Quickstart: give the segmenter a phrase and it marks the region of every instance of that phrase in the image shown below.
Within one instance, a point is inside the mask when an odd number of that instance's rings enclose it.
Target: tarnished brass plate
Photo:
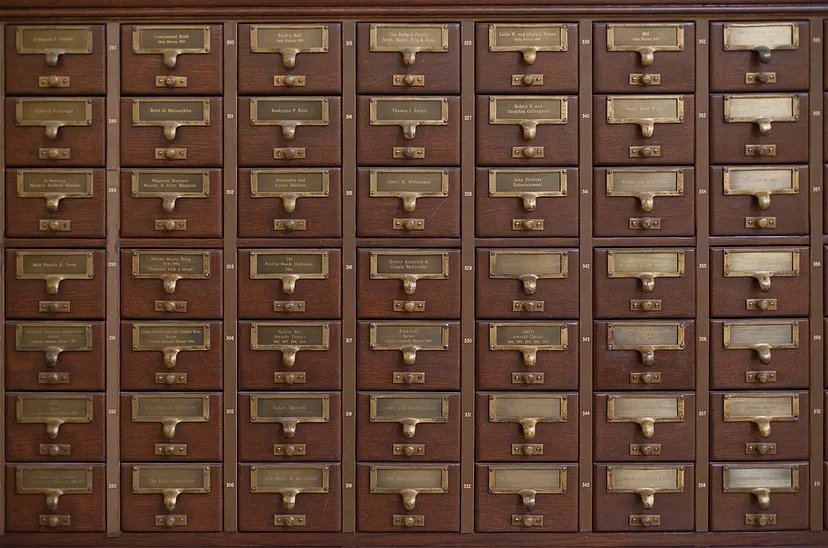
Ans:
[[[737,95],[724,95],[724,114],[726,122],[754,122],[761,118],[774,122],[793,122],[799,120],[799,97],[795,94],[741,94]]]
[[[281,350],[287,347],[292,347],[297,351],[324,351],[329,349],[330,326],[325,322],[305,322],[301,323],[285,322],[256,322],[251,325],[250,350],[267,351]]]
[[[764,249],[754,249],[727,249],[723,251],[724,261],[723,271],[725,277],[753,277],[758,273],[766,273],[771,276],[798,276],[800,271],[800,255],[799,250],[774,248]]]
[[[48,491],[59,491],[63,494],[84,494],[93,492],[93,473],[92,468],[86,465],[62,465],[58,466],[50,465],[37,465],[15,466],[16,494],[39,494]]]
[[[287,53],[293,55],[300,53],[326,53],[329,49],[329,29],[328,25],[302,24],[291,24],[263,25],[257,24],[250,26],[250,52],[255,53]]]
[[[672,169],[632,169],[616,168],[606,170],[606,195],[614,197],[622,196],[627,197],[638,197],[643,203],[646,199],[659,196],[684,196],[684,170],[680,168]]]
[[[146,126],[164,126],[168,124],[174,124],[178,126],[211,126],[210,99],[206,98],[191,99],[177,98],[165,98],[161,99],[132,99],[132,125],[137,127]]]
[[[448,477],[448,468],[444,466],[432,465],[401,465],[397,466],[389,465],[370,466],[370,493],[398,493],[403,490],[412,489],[420,493],[447,493],[449,488]]]
[[[285,490],[289,490],[299,493],[329,493],[329,466],[323,466],[287,464],[269,464],[267,465],[258,465],[250,467],[250,492],[255,493],[280,493]]]
[[[370,253],[370,279],[396,279],[408,276],[415,276],[419,279],[436,279],[449,278],[449,256],[447,252],[429,251],[383,251]]]
[[[192,54],[205,54],[210,53],[210,25],[166,25],[162,26],[148,25],[132,26],[132,51],[136,54],[162,54],[169,51]]]
[[[280,394],[274,395],[260,394],[250,396],[250,417],[251,422],[265,423],[278,422],[289,419],[304,423],[323,423],[329,421],[330,414],[329,409],[330,399],[328,395],[299,394]]]
[[[668,465],[626,465],[622,466],[607,466],[607,493],[635,493],[642,489],[650,489],[656,492],[684,492],[684,466]]]
[[[173,277],[177,279],[210,279],[210,252],[196,251],[132,251],[132,277],[136,279],[158,279],[168,277]]]
[[[448,396],[443,394],[416,395],[406,394],[382,395],[371,394],[370,399],[369,417],[371,422],[398,422],[405,419],[413,419],[420,423],[447,423],[449,416],[448,403]]]
[[[568,99],[564,96],[491,96],[489,100],[489,124],[514,124],[531,123],[535,125],[540,124],[568,124]]]
[[[633,395],[613,394],[607,396],[607,422],[635,422],[643,418],[650,420],[657,423],[664,422],[683,422],[685,418],[685,401],[683,395],[675,396],[656,394],[639,394]]]
[[[766,346],[770,348],[799,348],[799,321],[771,320],[753,320],[751,321],[729,321],[723,324],[723,347],[730,349],[753,349],[759,345]]]
[[[726,23],[723,28],[724,34],[724,47],[725,51],[754,50],[764,48],[770,50],[794,50],[799,48],[799,27],[797,23],[791,22],[776,22],[772,23]]]
[[[384,24],[376,23],[369,26],[369,52],[444,52],[448,51],[448,26],[437,24]]]
[[[635,350],[646,347],[656,350],[682,350],[685,346],[685,324],[681,322],[640,322],[636,321],[626,322],[611,322],[607,326],[607,350]]]
[[[736,422],[753,421],[758,418],[767,421],[783,421],[787,422],[799,420],[799,395],[795,393],[755,392],[725,394],[723,398],[723,422]]]
[[[56,210],[59,200],[67,198],[93,198],[93,172],[86,170],[41,170],[21,169],[16,171],[17,179],[17,198],[46,198],[48,206],[54,200]]]
[[[565,493],[567,488],[567,466],[535,465],[500,465],[488,467],[488,487],[489,493],[498,494],[517,494],[525,490],[530,490],[536,493],[550,494]]]
[[[64,322],[33,322],[15,325],[15,351],[31,351],[42,352],[51,349],[58,349],[62,352],[73,351],[91,351],[93,346],[92,325],[88,324]]]
[[[132,422],[161,422],[165,420],[175,420],[179,422],[209,422],[210,416],[210,399],[208,395],[188,394],[141,394],[132,396]]]
[[[210,349],[210,325],[205,323],[166,323],[154,322],[150,323],[132,323],[132,349],[136,351],[159,351],[169,348],[174,348],[181,351],[205,351]]]
[[[328,197],[330,190],[330,171],[325,169],[276,169],[268,170],[256,169],[251,171],[251,198],[283,198],[289,195],[296,198],[303,197]]]
[[[289,124],[296,126],[325,126],[329,124],[329,99],[320,97],[261,97],[250,99],[250,125],[265,126]]]
[[[418,351],[443,351],[449,349],[449,325],[444,323],[414,322],[372,322],[369,327],[369,342],[371,350],[400,350],[404,348],[413,347]]]
[[[15,100],[16,108],[16,126],[45,126],[49,125],[66,126],[92,126],[92,99],[75,98],[23,98]]]
[[[93,419],[92,396],[55,394],[46,394],[31,394],[16,397],[16,422],[22,424],[42,424],[57,420],[64,423],[90,424]]]
[[[489,177],[489,197],[517,197],[521,198],[554,197],[567,196],[567,169],[492,169],[488,171]]]
[[[280,279],[286,276],[291,276],[297,279],[329,279],[329,256],[327,251],[301,250],[257,250],[250,252],[250,279]]]
[[[508,323],[489,323],[489,349],[497,351],[520,351],[528,347],[532,347],[537,350],[559,351],[568,349],[568,326],[564,323],[533,322],[529,323]]]
[[[194,464],[178,464],[174,465],[162,464],[132,465],[132,492],[136,494],[157,494],[167,490],[172,490],[181,493],[211,493],[211,467]]]
[[[515,279],[527,275],[532,275],[540,279],[560,279],[568,277],[568,253],[564,251],[525,251],[512,250],[508,251],[490,251],[489,256],[489,278],[494,279]]]
[[[447,197],[449,192],[448,171],[437,169],[394,169],[386,168],[382,169],[371,169],[369,173],[370,197],[398,197],[404,199],[404,205],[415,204],[417,198],[428,197]]]
[[[652,123],[682,123],[684,119],[684,97],[680,95],[619,95],[607,97],[607,124],[637,124],[642,121],[648,121]]]
[[[685,273],[685,259],[684,250],[656,249],[617,249],[607,252],[607,274],[609,278],[621,278],[638,277],[643,274],[650,274],[656,277],[682,277]]]
[[[64,280],[71,279],[92,279],[94,275],[93,256],[91,252],[52,252],[18,251],[16,255],[16,278],[24,280],[29,279],[39,280],[53,278]]]
[[[371,97],[369,101],[369,125],[402,125],[406,124],[427,125],[447,125],[449,113],[448,108],[448,99],[444,97]]]
[[[16,54],[23,54],[91,54],[93,50],[93,43],[92,28],[87,26],[49,25],[47,26],[18,26],[16,30]]]
[[[210,194],[210,172],[206,170],[143,170],[133,170],[131,174],[131,195],[135,198],[161,198],[174,204],[177,198],[208,198]]]
[[[512,394],[503,393],[489,396],[489,422],[515,422],[525,419],[534,419],[538,422],[548,422],[552,423],[567,422],[567,407],[568,399],[566,395],[526,393]]]
[[[799,492],[799,466],[786,464],[752,464],[729,464],[723,467],[723,492],[745,492],[749,493],[756,489],[766,489],[772,492]]]
[[[763,192],[768,195],[779,194],[799,194],[799,168],[795,167],[775,166],[744,166],[723,168],[723,192],[727,195],[758,195]]]
[[[623,51],[634,51],[639,52],[646,49],[653,52],[664,51],[684,51],[684,25],[680,23],[642,23],[620,24],[614,23],[607,25],[607,50],[612,52]]]
[[[528,50],[536,52],[542,51],[547,52],[553,52],[568,51],[568,30],[564,24],[501,24],[489,24],[489,52],[524,52]]]

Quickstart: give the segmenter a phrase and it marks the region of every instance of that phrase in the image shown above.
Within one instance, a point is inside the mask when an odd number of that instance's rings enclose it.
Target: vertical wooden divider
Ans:
[[[0,320],[2,320],[3,328],[0,332],[0,339],[3,343],[0,347],[0,395],[5,402],[5,351],[1,349],[6,345],[3,339],[5,335],[5,257],[5,184],[0,191]],[[5,451],[0,451],[0,538],[5,532]],[[4,138],[5,132],[5,121],[0,114],[0,171],[5,179],[5,142]],[[5,105],[5,70],[4,61],[5,57],[4,48],[0,45],[0,104]],[[5,448],[5,428],[0,427],[0,448]],[[0,22],[0,37],[5,37],[5,25]]]

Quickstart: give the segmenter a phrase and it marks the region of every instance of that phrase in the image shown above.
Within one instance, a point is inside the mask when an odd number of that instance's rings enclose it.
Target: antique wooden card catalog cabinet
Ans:
[[[828,351],[828,206],[823,189],[828,172],[828,4],[801,0],[540,0],[408,0],[244,0],[0,0],[0,205],[0,399],[0,545],[13,547],[323,546],[327,547],[828,546]]]

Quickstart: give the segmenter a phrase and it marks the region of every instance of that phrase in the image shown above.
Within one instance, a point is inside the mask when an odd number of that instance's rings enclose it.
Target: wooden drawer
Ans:
[[[561,169],[533,168],[491,169],[477,168],[476,173],[476,210],[478,219],[476,233],[478,237],[507,237],[517,238],[531,236],[577,237],[579,233],[578,172],[577,168]]]
[[[104,94],[106,89],[105,80],[106,62],[105,25],[7,25],[5,35],[6,54],[5,58],[6,74],[14,77],[6,77],[6,94],[11,95],[50,95]]]
[[[758,164],[803,163],[808,161],[809,109],[808,93],[754,94],[713,94],[710,98],[710,161],[714,164]]]
[[[336,461],[341,459],[341,397],[339,393],[305,392],[271,393],[239,393],[239,460],[244,461]]]
[[[414,166],[458,166],[460,162],[460,97],[440,97],[432,96],[398,97],[393,96],[379,97],[359,96],[357,104],[358,133],[360,137],[358,142],[357,159],[359,165]]]
[[[456,319],[460,317],[460,251],[455,249],[448,250],[434,249],[388,250],[358,249],[358,277],[357,292],[359,317],[366,318]]]
[[[184,167],[221,167],[223,160],[222,138],[223,116],[222,97],[157,98],[121,98],[121,118],[124,122],[121,129],[121,162],[123,166]]]
[[[711,434],[710,443],[712,460],[745,461],[807,459],[809,454],[809,428],[807,419],[809,396],[807,391],[795,392],[744,392],[711,392],[710,398]]]
[[[341,321],[312,322],[302,321],[241,321],[239,325],[238,337],[239,359],[239,382],[242,390],[292,390],[299,388],[306,390],[339,390],[341,386]]]
[[[594,532],[673,532],[694,530],[694,519],[693,504],[695,488],[693,464],[598,464],[594,465]]]
[[[497,322],[477,321],[477,388],[485,390],[525,390],[529,391],[552,390],[577,390],[579,380],[578,363],[578,321],[560,322]]]
[[[222,238],[222,169],[187,170],[170,169],[166,170],[121,170],[121,237],[160,238]]]
[[[752,464],[729,464],[714,463],[710,465],[710,504],[712,511],[710,517],[710,531],[725,531],[808,530],[809,490],[809,465],[805,462],[792,463]]]
[[[561,465],[539,464],[506,464],[492,465],[476,464],[475,469],[476,485],[475,532],[574,532],[578,530],[578,490],[573,487],[578,484],[578,466],[574,464]]]
[[[460,524],[460,471],[458,464],[367,464],[359,463],[357,467],[357,506],[356,527],[358,532],[399,532],[409,530],[413,532],[458,532]]]
[[[17,393],[7,392],[6,397],[6,434],[5,445],[6,459],[11,462],[30,461],[46,462],[57,461],[79,461],[102,462],[104,458],[104,433],[105,425],[104,398],[102,394],[75,393]]]
[[[767,91],[796,91],[807,90],[809,86],[809,45],[810,29],[807,21],[782,21],[778,19],[774,21],[748,22],[712,22],[710,30],[710,89],[717,91],[742,91],[746,92]]]
[[[103,319],[105,315],[105,275],[104,252],[100,250],[46,250],[28,251],[7,249],[5,254],[6,266],[6,317],[10,319],[66,320],[89,319]]]
[[[293,464],[240,464],[238,480],[239,486],[239,530],[243,532],[303,533],[308,532],[339,532],[341,528],[341,472],[339,463],[304,463],[299,465]]]
[[[579,410],[577,393],[490,393],[478,392],[476,397],[477,417],[476,440],[477,459],[489,461],[536,461],[541,462],[576,461],[578,457],[578,421],[574,419]]]
[[[5,123],[5,153],[7,166],[65,167],[99,167],[105,165],[105,113],[104,98],[65,98],[30,97],[26,98],[7,98],[5,104],[6,120],[16,123]]]
[[[357,396],[357,432],[358,438],[357,461],[418,461],[423,462],[460,461],[460,393],[372,393],[360,392]]]
[[[141,319],[213,319],[222,317],[222,290],[223,252],[219,250],[121,250],[121,313],[124,318]]]
[[[711,235],[772,236],[794,234],[807,235],[809,231],[809,194],[806,190],[809,174],[807,166],[787,166],[711,167]],[[800,180],[804,188],[800,192]]]
[[[281,249],[277,250],[240,250],[238,271],[239,287],[238,293],[239,303],[239,318],[250,319],[262,318],[273,319],[283,319],[296,315],[298,319],[329,319],[341,317],[341,251],[337,249]]]
[[[594,162],[599,165],[616,164],[653,165],[693,164],[695,157],[694,139],[695,135],[694,126],[695,112],[693,95],[672,95],[648,94],[644,95],[625,95],[597,96],[593,97],[594,119]]]
[[[594,385],[596,390],[669,390],[692,389],[695,385],[695,322],[689,319],[680,321],[594,321]]]
[[[359,214],[357,218],[357,235],[363,237],[429,237],[460,238],[460,169],[407,169],[403,168],[377,169],[359,168],[357,195]]]
[[[578,316],[579,298],[579,253],[577,249],[477,249],[477,273],[476,313],[481,318],[519,318],[523,319],[574,318]]]
[[[460,25],[456,23],[451,24],[371,23],[357,23],[357,93],[378,93],[401,94],[435,93],[460,94]]]
[[[532,95],[510,96],[498,96],[478,95],[476,101],[477,125],[477,139],[476,152],[478,165],[520,165],[527,166],[544,165],[573,166],[578,164],[578,125],[570,114],[578,112],[578,96],[540,96]]]
[[[596,190],[593,200],[593,234],[599,237],[650,237],[693,236],[695,232],[695,168],[660,168],[643,167],[639,168],[602,168],[593,170]]]
[[[221,390],[223,385],[222,321],[202,322],[161,321],[139,323],[122,321],[120,327],[122,344],[121,349],[121,389],[128,390],[181,391],[186,390]]]
[[[633,318],[637,319],[664,318],[691,318],[695,316],[695,250],[691,248],[671,248],[617,249],[595,248],[594,253],[594,309],[596,318]]]
[[[691,393],[667,392],[633,393],[595,393],[594,400],[595,428],[594,432],[594,461],[674,461],[695,454],[695,395]]]
[[[460,322],[382,321],[359,321],[357,355],[359,390],[460,390],[461,353],[460,348]]]
[[[730,248],[711,247],[711,317],[755,317],[762,316],[777,317],[807,316],[809,309],[809,248],[772,247]]]
[[[245,97],[238,100],[239,119],[238,144],[239,164],[243,166],[333,166],[341,164],[341,101],[339,97]]]
[[[339,238],[342,234],[341,169],[310,169],[239,169],[238,211],[238,228],[240,237],[251,238]]]
[[[6,236],[12,238],[106,238],[106,228],[105,173],[103,169],[77,170],[20,170],[6,170]]]
[[[74,464],[64,465],[48,464],[20,465],[8,464],[5,470],[6,520],[5,527],[8,532],[62,533],[73,532],[105,532],[105,477],[103,464]]]
[[[695,27],[693,23],[679,22],[631,22],[627,23],[597,23],[593,25],[594,55],[593,87],[597,93],[654,91],[658,93],[693,92],[695,70]]]
[[[710,353],[711,385],[714,389],[775,389],[808,388],[810,355],[808,339],[810,333],[808,319],[792,320],[711,320],[710,339]]]
[[[489,23],[476,23],[476,89],[477,93],[578,93],[578,29],[576,23]]]
[[[164,461],[220,461],[222,457],[223,395],[219,393],[139,393],[134,394],[122,393],[120,398],[121,428],[121,459],[125,461]]]
[[[238,87],[241,94],[263,94],[286,95],[313,94],[339,94],[341,90],[341,25],[337,23],[311,23],[307,24],[240,24],[238,30]]]
[[[216,532],[222,530],[222,507],[223,493],[222,468],[220,464],[121,464],[121,507],[130,510],[121,514],[121,529],[125,532]]]
[[[159,95],[222,94],[223,54],[222,25],[121,25],[121,94],[126,95],[154,94]]]
[[[105,327],[103,322],[5,322],[5,389],[32,391],[47,389],[57,391],[103,391],[105,387]]]

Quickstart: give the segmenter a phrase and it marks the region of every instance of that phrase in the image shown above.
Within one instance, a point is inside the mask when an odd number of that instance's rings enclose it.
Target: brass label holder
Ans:
[[[177,497],[181,494],[211,494],[211,466],[179,464],[174,465],[150,465],[144,464],[132,466],[132,494],[162,494],[164,507],[168,512],[172,512],[176,509]],[[145,485],[142,476],[146,479],[150,485]],[[173,516],[164,516],[166,526],[166,519]],[[153,477],[147,478],[148,474]]]
[[[568,251],[536,251],[511,250],[507,251],[489,251],[489,279],[518,279],[522,284],[522,288],[525,295],[530,296],[536,294],[538,281],[542,279],[564,279],[568,277]]]
[[[141,169],[131,171],[131,197],[136,198],[160,198],[162,202],[162,210],[168,214],[174,211],[178,199],[187,198],[197,198],[204,199],[210,197],[210,172],[206,170],[178,170],[174,171]]]
[[[297,280],[324,280],[329,278],[329,255],[327,251],[300,250],[280,250],[267,251],[250,251],[250,280],[263,280],[277,279],[281,281],[282,292],[287,295],[291,295],[295,293]],[[267,271],[267,264],[265,271],[262,271],[259,260],[267,261],[267,257],[276,257],[283,256],[290,258],[290,262],[279,266],[284,268],[285,272],[279,272]],[[318,271],[313,271],[309,269],[316,269],[317,264],[309,265],[307,272],[298,272],[295,262],[303,257],[319,257]]]
[[[488,50],[493,53],[504,52],[519,52],[525,65],[532,65],[537,61],[537,52],[566,52],[568,48],[568,27],[564,24],[546,23],[542,24],[508,23],[500,23],[488,25]]]
[[[369,102],[369,124],[373,126],[400,126],[403,131],[403,135],[406,140],[415,139],[418,126],[447,126],[449,117],[448,99],[444,97],[424,97],[370,97]],[[396,110],[402,110],[403,105],[410,116],[399,115],[395,114],[391,117],[384,117],[382,103],[399,104]],[[427,113],[428,118],[422,114],[411,112],[417,110],[426,111],[430,108],[434,110],[434,106],[424,107],[434,103],[438,104],[439,112],[433,112]]]
[[[369,326],[369,346],[372,351],[398,351],[402,353],[405,365],[410,366],[415,365],[418,351],[445,351],[449,349],[449,324],[445,323],[423,322],[410,323],[406,322],[372,322]],[[396,340],[389,341],[389,337],[395,337]],[[415,329],[416,333],[405,333]],[[428,330],[425,335],[421,334],[424,330]]]
[[[607,350],[634,350],[640,354],[641,361],[646,367],[655,364],[655,351],[672,350],[683,350],[685,346],[685,322],[621,322],[612,322],[607,324]],[[648,340],[641,341],[644,336],[640,334],[641,330],[650,335]]]
[[[641,131],[641,137],[648,139],[654,136],[655,124],[679,124],[684,122],[684,97],[680,95],[620,95],[606,97],[607,124],[634,124],[639,126]],[[654,116],[643,115],[644,113],[656,111],[658,115]],[[665,111],[663,106],[658,105],[671,104]]]
[[[55,140],[58,136],[60,128],[69,126],[80,127],[92,126],[92,100],[80,98],[23,98],[15,100],[16,126],[44,126],[45,137],[50,140]],[[58,112],[65,113],[58,116]],[[55,113],[54,117],[50,113]]]
[[[749,493],[754,497],[762,510],[769,509],[771,502],[770,494],[775,493],[794,493],[799,491],[800,473],[798,464],[766,464],[753,463],[749,464],[729,464],[722,467],[723,478],[722,489],[724,493]]]
[[[519,495],[525,512],[532,512],[536,505],[536,498],[538,494],[562,494],[567,492],[567,466],[536,465],[501,465],[497,466],[488,466],[488,494],[500,494]]]
[[[369,25],[369,52],[389,52],[401,54],[403,63],[408,68],[415,64],[417,54],[422,52],[439,53],[444,53],[449,51],[448,36],[448,25],[432,24],[404,24],[396,23],[392,24],[374,23]],[[418,35],[407,42],[402,38],[407,34],[411,35],[416,31]]]
[[[92,325],[80,323],[46,322],[28,322],[15,325],[15,350],[19,352],[43,352],[46,366],[53,369],[57,364],[61,352],[89,352],[93,348]],[[34,336],[37,340],[33,341]]]
[[[799,321],[773,321],[755,320],[753,321],[731,321],[723,323],[723,348],[728,349],[749,349],[756,352],[761,363],[765,366],[771,362],[771,352],[773,348],[788,349],[794,349],[799,348]],[[752,336],[757,338],[750,340]]]
[[[671,52],[684,51],[684,25],[680,23],[641,23],[623,24],[613,23],[607,25],[607,52],[635,52],[639,54],[641,65],[646,67],[652,65],[654,61],[654,53],[659,52]],[[640,36],[645,32],[652,37],[658,37],[660,43],[651,43],[647,44],[641,40],[633,39]]]
[[[752,422],[756,424],[761,437],[768,438],[771,434],[771,425],[772,421],[791,422],[799,421],[799,393],[779,393],[748,392],[735,394],[723,394],[723,422]]]
[[[685,422],[685,395],[671,396],[659,394],[638,394],[634,395],[618,394],[611,394],[606,396],[607,400],[607,423],[637,423],[640,427],[644,438],[650,441],[655,435],[655,423],[668,423]]]
[[[409,296],[414,294],[419,280],[447,279],[449,275],[449,256],[448,252],[432,251],[384,251],[380,252],[370,252],[370,278],[382,280],[401,280],[404,293]],[[426,273],[422,272],[415,273],[407,272],[381,272],[382,258],[388,258],[389,262],[394,260],[393,257],[399,257],[403,262],[408,259],[420,257],[428,263],[432,263],[435,258],[439,263],[439,271]],[[403,271],[405,265],[401,265]]]
[[[57,295],[59,291],[59,285],[64,280],[88,280],[94,278],[94,267],[93,254],[89,252],[55,252],[19,251],[16,254],[16,280],[44,280],[46,284],[46,293],[50,295]],[[68,265],[62,264],[70,257],[73,262]],[[61,271],[61,267],[68,270]]]
[[[408,512],[414,511],[416,504],[416,498],[421,494],[447,494],[449,489],[448,467],[435,465],[407,465],[403,466],[383,465],[370,466],[369,475],[370,473],[369,493],[374,494],[384,493],[389,494],[399,494],[402,498],[403,507]]]
[[[330,325],[326,322],[307,322],[303,323],[281,322],[256,322],[251,324],[250,347],[251,351],[279,351],[282,356],[282,364],[286,367],[293,367],[296,362],[297,353],[301,351],[327,351],[330,347]],[[315,336],[312,341],[299,343],[295,341],[296,337],[307,341],[307,329],[311,329],[319,333],[318,341]],[[284,344],[280,342],[267,342],[267,334],[272,334],[271,341],[278,338],[282,341],[287,340]],[[271,330],[276,330],[276,333],[271,333]]]
[[[298,198],[327,198],[330,194],[330,171],[325,169],[275,169],[271,170],[253,169],[250,174],[251,198],[279,198],[282,203],[282,208],[285,214],[295,213]],[[286,182],[282,183],[277,179],[281,175],[287,178],[294,177],[303,177],[306,182],[304,188],[290,188],[294,185]]]
[[[15,466],[15,493],[20,494],[43,494],[46,499],[45,503],[48,510],[55,513],[58,509],[59,497],[65,494],[91,494],[93,490],[93,471],[91,467],[81,465],[57,466],[48,464],[46,465],[37,465]]]
[[[385,169],[370,169],[369,174],[369,193],[372,198],[393,197],[399,198],[402,202],[403,210],[407,213],[415,212],[417,199],[430,197],[441,198],[447,198],[449,191],[449,179],[447,170],[431,169],[399,169],[387,168]],[[405,185],[397,181],[393,181],[392,178],[395,174],[399,175],[410,174],[411,178],[431,176],[427,185],[418,185],[407,180]],[[435,176],[439,178],[439,188],[435,188],[434,180]],[[400,189],[390,189],[395,185]],[[421,187],[427,187],[426,191]],[[414,188],[404,188],[410,186]]]
[[[210,399],[209,395],[189,394],[168,394],[149,394],[133,395],[131,399],[131,421],[138,423],[162,423],[162,435],[169,440],[174,438],[178,423],[207,423],[210,419]],[[161,407],[160,411],[154,408],[151,413],[147,413],[141,404],[155,400],[155,407]],[[188,414],[181,413],[182,410],[187,410]]]
[[[282,433],[285,438],[291,439],[295,437],[298,423],[327,423],[330,419],[330,399],[329,395],[281,394],[276,395],[258,394],[250,396],[250,422],[259,424],[264,423],[277,423],[282,425]],[[293,409],[287,408],[283,412],[275,409],[273,414],[262,414],[261,402],[298,402],[292,405]],[[295,412],[302,402],[308,404],[302,413]],[[316,407],[318,401],[318,410]]]
[[[210,25],[196,26],[165,25],[163,26],[149,25],[132,26],[132,53],[137,54],[159,54],[163,56],[164,66],[168,69],[176,69],[178,57],[183,54],[209,54],[211,50],[211,44],[210,35],[211,29]],[[165,38],[163,34],[174,35],[179,44],[172,46]],[[148,44],[144,42],[144,33],[150,34]],[[151,35],[157,33],[155,37]]]
[[[417,425],[425,423],[431,424],[438,423],[447,423],[449,418],[449,400],[447,395],[439,394],[430,394],[426,395],[418,394],[403,394],[383,395],[371,394],[369,404],[369,422],[376,423],[395,422],[400,424],[405,438],[410,439],[415,438]],[[414,406],[418,407],[415,416]]]
[[[615,465],[607,466],[607,493],[613,494],[622,493],[633,493],[639,496],[642,506],[646,509],[652,509],[655,504],[655,494],[660,493],[679,493],[684,491],[685,470],[684,466],[666,465],[651,465]]]
[[[296,497],[300,494],[324,494],[329,492],[329,466],[287,464],[283,465],[278,464],[274,465],[258,465],[250,467],[250,493],[279,493],[282,498],[282,509],[291,510],[295,509]]]
[[[756,51],[759,60],[764,64],[769,63],[772,57],[772,51],[779,50],[795,50],[799,48],[799,27],[797,23],[792,22],[766,23],[725,23],[723,29],[724,42],[723,46],[725,51]]]
[[[537,352],[542,351],[566,351],[568,347],[568,325],[564,323],[535,322],[531,323],[521,323],[511,322],[507,323],[489,323],[489,351],[517,351],[522,354],[524,366],[531,367],[537,365]],[[522,332],[509,337],[511,342],[499,341],[498,333],[501,329],[505,331],[519,328]],[[537,328],[551,328],[559,333],[557,342],[554,336],[549,341],[547,336],[541,338],[537,332]]]
[[[153,351],[162,353],[164,366],[171,370],[176,367],[178,354],[183,351],[209,351],[211,346],[211,328],[209,323],[132,323],[132,351]],[[156,337],[163,339],[159,341],[143,341],[142,333],[143,329],[149,332],[156,331]],[[169,330],[191,330],[192,334],[178,332],[185,341],[172,339]],[[196,329],[201,333],[194,337]]]
[[[45,64],[50,67],[56,67],[61,55],[71,54],[76,55],[88,55],[93,53],[93,31],[91,26],[71,25],[46,25],[42,26],[22,25],[17,27],[15,34],[16,53],[20,55],[35,54],[45,56]]]
[[[132,252],[132,279],[158,279],[162,280],[165,294],[172,295],[176,290],[178,281],[184,279],[202,280],[211,278],[210,253],[201,251],[137,251]],[[178,266],[175,273],[162,273],[157,270],[163,267],[150,268],[149,272],[142,268],[142,257],[166,260],[177,262],[186,257],[190,264]]]
[[[724,261],[723,272],[724,277],[751,277],[757,280],[760,290],[764,292],[770,291],[773,276],[792,277],[800,276],[800,254],[798,249],[770,248],[766,249],[746,248],[744,249],[724,249],[723,254]]]
[[[15,400],[15,415],[17,424],[45,424],[48,439],[53,440],[58,437],[60,426],[64,424],[91,424],[93,420],[93,405],[92,396],[84,396],[44,393],[46,394],[28,394],[24,396],[18,396]]]
[[[330,107],[328,98],[314,97],[291,97],[258,97],[249,99],[250,119],[250,126],[280,126],[282,130],[282,135],[285,140],[293,140],[296,135],[296,129],[300,126],[329,126],[330,114]],[[275,115],[265,117],[261,116],[260,108],[271,107],[271,112],[275,105],[285,105],[276,107],[286,112]],[[306,109],[301,115],[290,116],[302,108]],[[319,111],[317,116],[316,109]]]
[[[685,273],[685,257],[684,250],[658,249],[635,249],[631,250],[617,250],[607,251],[607,277],[612,278],[638,278],[641,282],[641,289],[646,293],[651,293],[655,290],[656,278],[661,277],[683,277]]]
[[[45,170],[21,169],[16,171],[17,193],[17,198],[43,198],[46,202],[46,210],[50,213],[57,212],[61,200],[69,198],[78,199],[93,198],[93,183],[94,175],[91,170],[63,170],[59,171]],[[55,181],[55,177],[63,177],[63,181]]]
[[[329,49],[329,29],[328,25],[302,24],[283,24],[271,25],[258,24],[250,26],[250,53],[276,53],[281,55],[283,68],[288,69],[295,68],[298,54],[313,53],[327,53]]]
[[[211,125],[210,98],[200,99],[165,98],[161,99],[132,99],[132,126],[137,127],[162,127],[164,138],[168,141],[176,140],[178,128],[183,127],[207,127]],[[176,111],[188,106],[197,106],[200,113],[195,117],[183,117]],[[145,104],[152,111],[152,104],[157,105],[154,110],[163,110],[159,116],[153,115],[150,119],[146,118],[142,108]],[[196,109],[192,109],[194,115]]]
[[[522,428],[524,439],[528,441],[534,440],[536,435],[536,428],[538,423],[560,423],[567,422],[568,397],[564,395],[530,393],[508,394],[489,395],[489,423],[518,423]]]
[[[756,124],[761,135],[766,136],[771,134],[772,122],[795,122],[799,120],[800,101],[798,95],[794,94],[730,94],[724,96],[724,121],[728,123],[751,123]]]
[[[537,125],[563,125],[568,124],[568,98],[564,96],[490,96],[489,103],[489,125],[519,125],[522,129],[522,136],[524,140],[535,140],[537,136]],[[515,103],[511,106],[520,113],[509,114],[509,107],[504,107],[505,113],[509,116],[504,116],[498,104],[501,100],[504,103]],[[558,116],[542,114],[547,109],[552,111],[557,110]],[[557,103],[557,109],[542,106],[549,103]],[[537,111],[535,116],[525,111]]]
[[[765,211],[771,208],[771,195],[794,195],[799,194],[799,167],[771,166],[751,166],[747,167],[729,167],[723,168],[723,193],[728,196],[739,195],[750,195],[755,197],[761,210]]]
[[[521,169],[488,169],[489,190],[489,197],[498,198],[502,197],[521,198],[524,211],[531,212],[535,211],[537,206],[537,199],[541,197],[563,197],[567,195],[567,182],[568,178],[566,169],[534,169],[525,168]],[[536,180],[540,183],[545,176],[552,176],[557,177],[557,189],[548,189],[540,190],[535,187],[539,186],[532,183]],[[499,183],[499,176],[510,176],[515,177],[505,185],[506,188],[501,189]],[[543,186],[547,186],[547,182],[543,182]],[[525,186],[524,190],[519,188]]]

